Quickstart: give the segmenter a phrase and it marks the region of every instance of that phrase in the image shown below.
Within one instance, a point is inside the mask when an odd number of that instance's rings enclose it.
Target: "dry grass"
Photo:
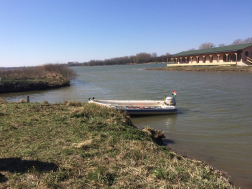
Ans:
[[[41,90],[61,87],[70,85],[70,80],[74,78],[76,76],[76,72],[64,65],[58,65],[48,64],[50,65],[46,65],[35,67],[30,67],[18,69],[4,70],[0,70],[0,76],[1,80],[0,87],[0,93],[13,92],[26,91],[37,90]]]
[[[51,78],[62,77],[69,80],[74,78],[75,76],[76,78],[76,72],[75,72],[71,69],[65,65],[53,64],[48,64],[46,65],[34,67],[29,67],[21,68],[6,70],[0,69],[0,78],[4,79],[3,80],[3,81],[13,79],[27,79],[46,78]]]
[[[91,104],[76,102],[66,102],[65,104],[15,103],[9,103],[2,101],[0,103],[0,139],[1,143],[0,160],[0,186],[3,188],[233,188],[224,174],[199,161],[188,159],[174,153],[163,146],[159,146],[144,132],[136,128],[131,122],[130,118],[123,113],[110,109]]]

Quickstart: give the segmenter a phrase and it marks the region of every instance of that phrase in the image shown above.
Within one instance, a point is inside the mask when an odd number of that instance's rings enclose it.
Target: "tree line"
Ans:
[[[233,45],[243,44],[252,43],[252,37],[248,37],[250,38],[242,39],[237,39],[232,42],[234,43],[232,43],[228,45],[227,45],[223,43],[219,44],[218,47],[222,47],[226,46]],[[216,45],[212,43],[202,43],[199,47],[199,49],[205,49],[212,48],[216,47]],[[189,49],[192,50],[196,50],[194,49]]]
[[[113,65],[118,65],[135,64],[140,64],[153,62],[152,63],[162,62],[166,62],[169,56],[169,53],[164,54],[166,55],[157,56],[157,53],[151,53],[153,54],[143,52],[141,53],[139,53],[134,56],[126,56],[113,58],[109,59],[101,60],[91,60],[88,62],[79,63],[77,62],[68,62],[68,65],[71,66],[94,66]]]
[[[157,53],[149,53],[141,52],[143,53],[139,53],[134,56],[125,56],[102,60],[89,60],[91,61],[81,63],[77,62],[68,62],[68,66],[94,66],[113,65],[120,65],[133,64],[154,63],[163,62],[167,62],[168,59],[170,54],[166,53],[165,55],[157,56]],[[250,38],[242,39],[237,39],[232,42],[234,43],[228,44],[231,45],[251,43],[252,43],[252,37],[248,37]],[[217,47],[216,45],[210,42],[206,43],[202,43],[199,47],[199,49],[205,49]],[[229,46],[228,45],[222,43],[217,46],[219,47]],[[188,50],[197,50],[194,48],[192,48]]]

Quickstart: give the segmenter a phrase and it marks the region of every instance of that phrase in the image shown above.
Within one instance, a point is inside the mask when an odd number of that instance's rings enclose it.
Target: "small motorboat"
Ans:
[[[92,98],[89,98],[88,103],[94,103],[99,105],[104,106],[118,110],[124,110],[130,115],[153,115],[170,114],[175,113],[177,112],[176,103],[175,96],[176,98],[176,91],[172,91],[172,97],[167,97],[165,96],[164,100],[160,101],[156,100],[104,100]]]

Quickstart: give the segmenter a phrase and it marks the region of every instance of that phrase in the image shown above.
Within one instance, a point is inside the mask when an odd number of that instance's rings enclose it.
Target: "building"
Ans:
[[[233,45],[221,47],[205,49],[195,50],[185,51],[175,54],[169,56],[169,60],[171,62],[166,65],[168,66],[185,66],[206,65],[232,65],[245,66],[252,65],[252,43],[246,43],[248,44],[243,44]]]

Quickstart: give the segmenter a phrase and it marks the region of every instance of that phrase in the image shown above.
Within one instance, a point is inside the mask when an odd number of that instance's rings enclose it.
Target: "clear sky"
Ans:
[[[70,61],[82,62],[92,60],[102,60],[117,57],[135,55],[140,52],[155,53],[159,56],[168,53],[173,54],[193,48],[198,49],[199,45],[206,42],[214,43],[217,46],[222,43],[227,45],[232,43],[236,39],[245,39],[252,36],[252,0],[216,0],[0,0],[0,67],[42,65],[48,63],[66,63]]]

